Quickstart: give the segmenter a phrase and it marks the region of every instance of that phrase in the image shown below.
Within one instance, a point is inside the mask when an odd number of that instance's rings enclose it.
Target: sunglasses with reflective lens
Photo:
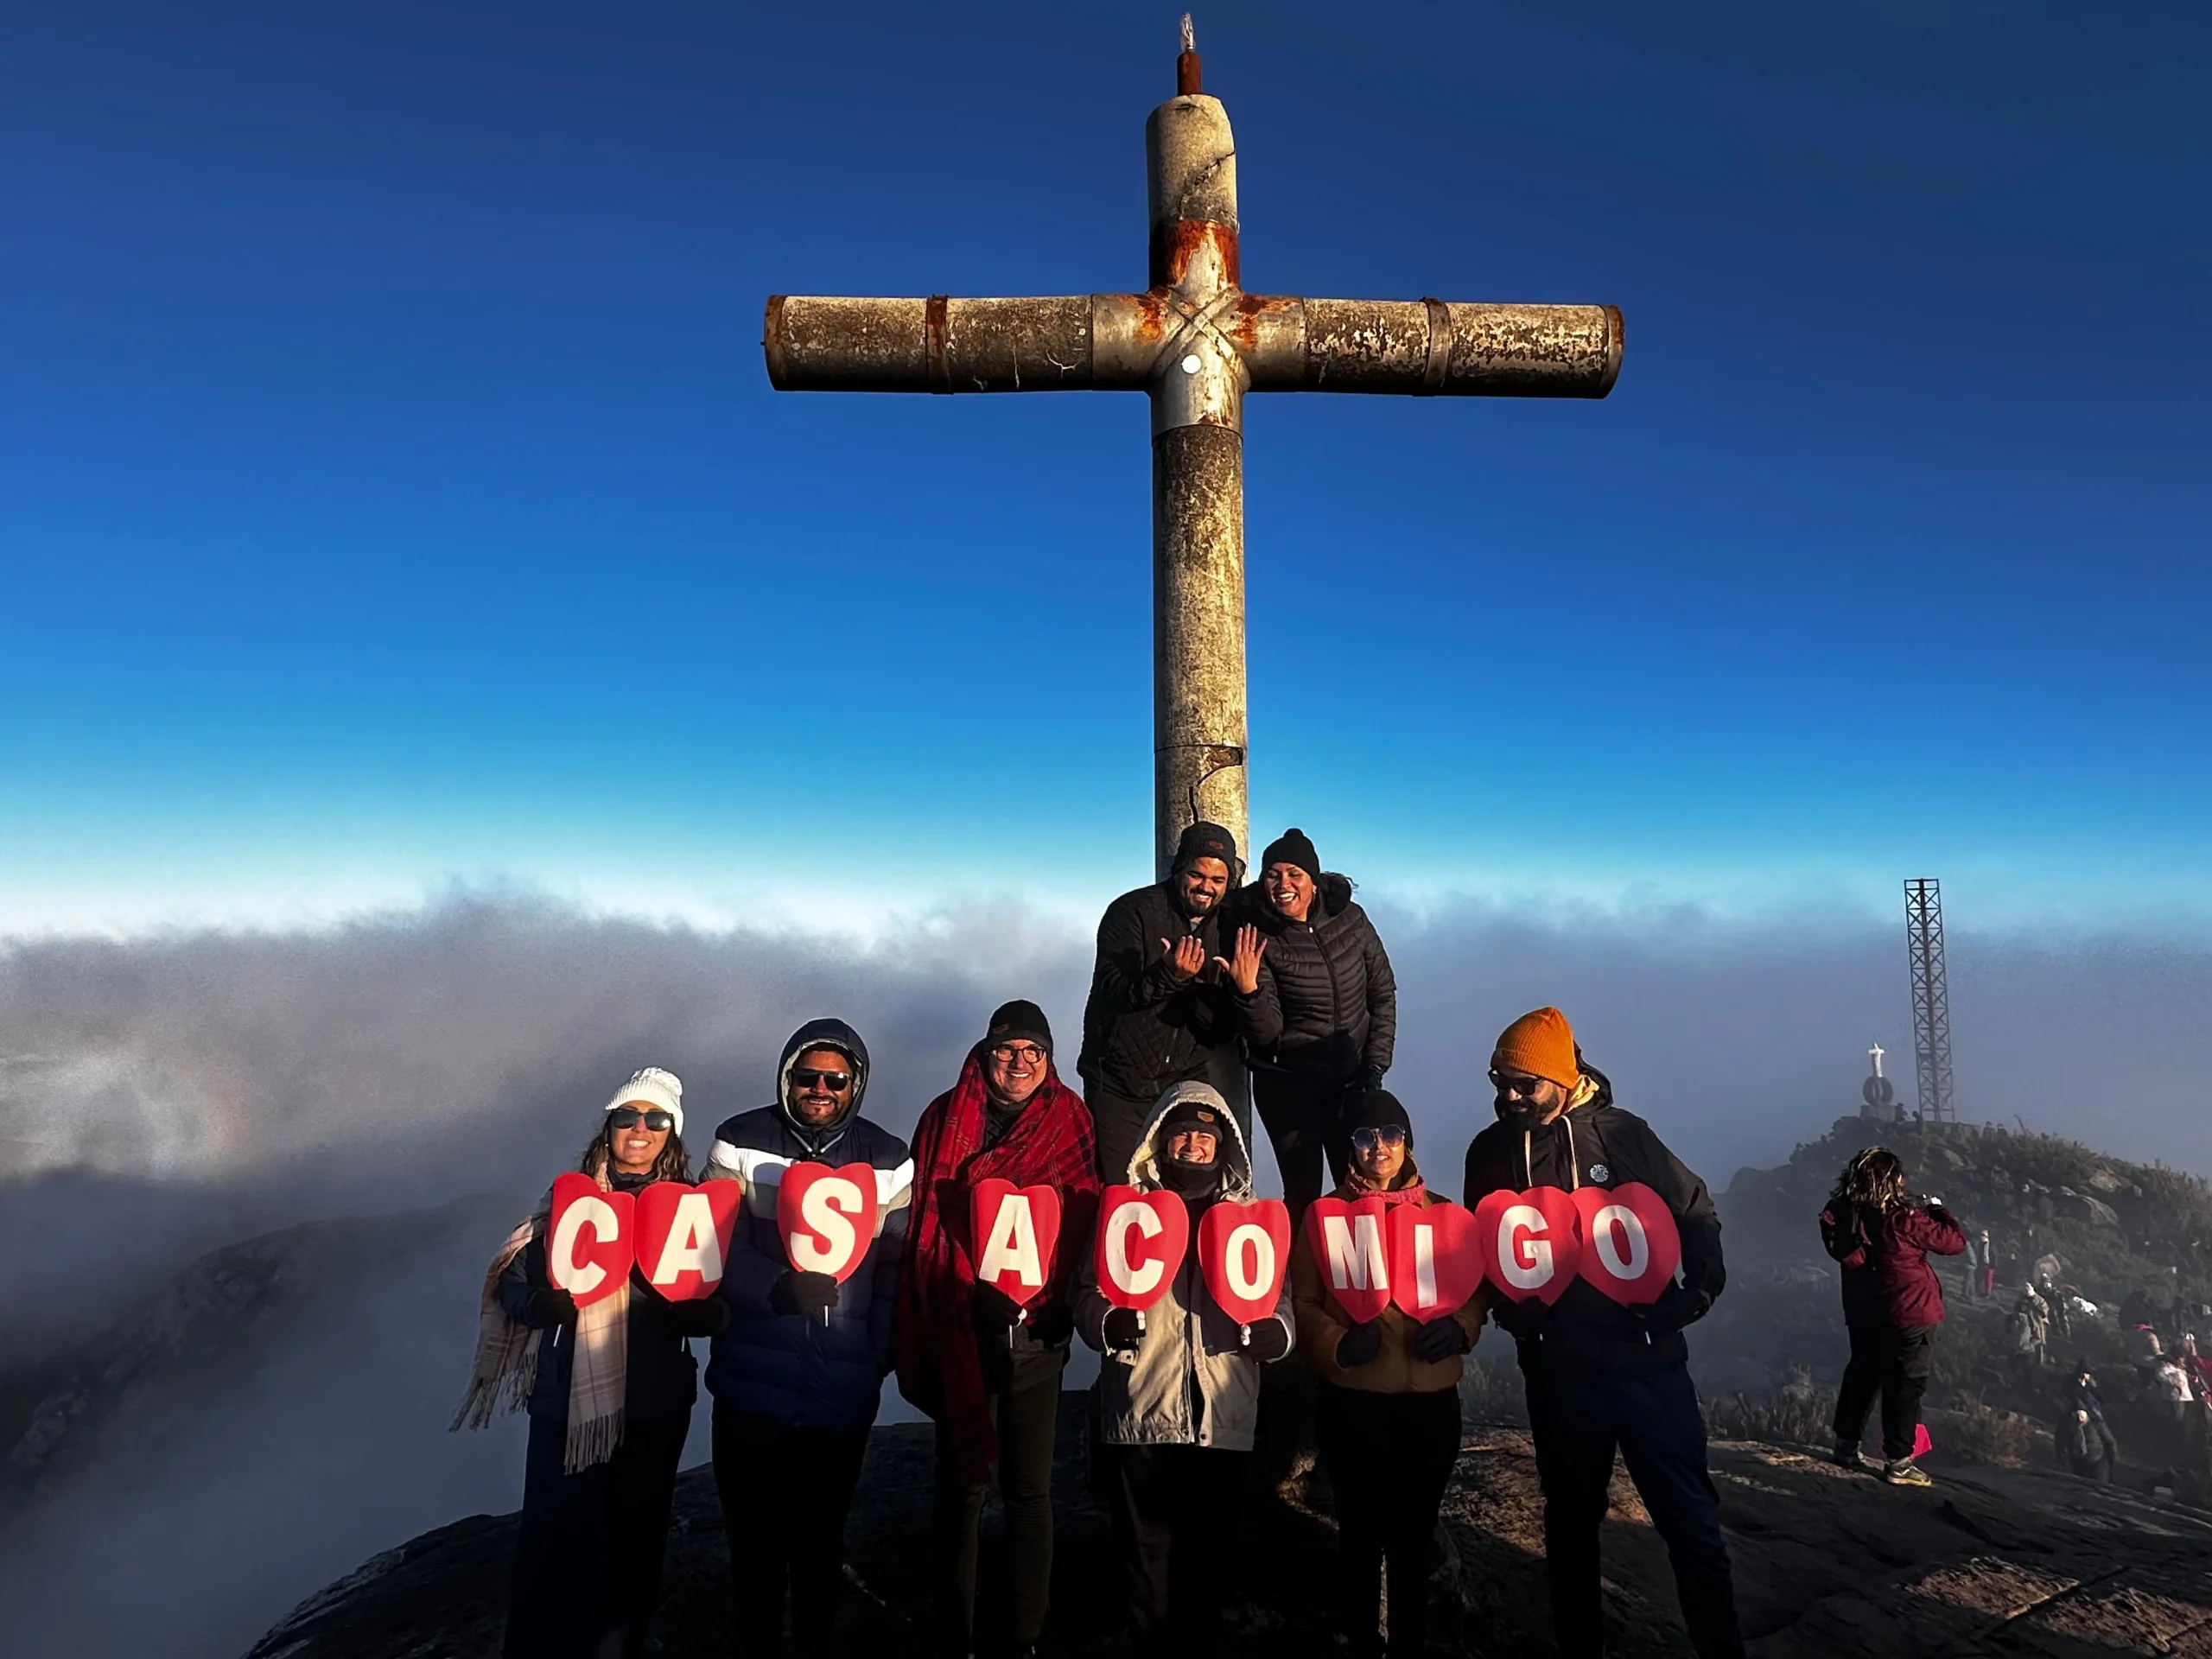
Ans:
[[[607,1116],[610,1125],[618,1129],[627,1129],[642,1122],[649,1131],[664,1132],[672,1129],[675,1119],[670,1112],[657,1109],[643,1110],[626,1105],[610,1111]]]
[[[1533,1097],[1545,1079],[1522,1075],[1504,1073],[1491,1069],[1488,1077],[1497,1090],[1509,1095]]]
[[[803,1068],[795,1070],[790,1074],[793,1086],[804,1090],[817,1084],[830,1093],[842,1093],[851,1082],[851,1074],[845,1071]]]
[[[1402,1126],[1395,1124],[1357,1128],[1351,1132],[1351,1141],[1354,1147],[1363,1152],[1371,1152],[1379,1147],[1399,1147],[1405,1144],[1408,1134]]]

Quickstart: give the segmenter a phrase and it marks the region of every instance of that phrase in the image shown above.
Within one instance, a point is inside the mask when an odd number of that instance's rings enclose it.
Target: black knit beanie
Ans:
[[[1217,858],[1234,873],[1236,863],[1236,844],[1233,836],[1224,826],[1200,820],[1192,823],[1182,832],[1173,862],[1173,868],[1179,871],[1198,858]]]
[[[1052,1051],[1052,1039],[1046,1017],[1039,1006],[1027,1000],[1015,1000],[1004,1004],[990,1016],[984,1041],[988,1046],[1019,1040],[1033,1041],[1049,1055]]]
[[[1365,1091],[1357,1100],[1345,1126],[1347,1132],[1362,1128],[1376,1128],[1395,1125],[1403,1128],[1406,1146],[1410,1149],[1414,1138],[1409,1116],[1397,1097],[1388,1090],[1376,1089]]]
[[[1306,872],[1317,883],[1323,874],[1320,861],[1313,843],[1301,829],[1293,827],[1267,847],[1259,867],[1262,872],[1279,862],[1291,864]]]

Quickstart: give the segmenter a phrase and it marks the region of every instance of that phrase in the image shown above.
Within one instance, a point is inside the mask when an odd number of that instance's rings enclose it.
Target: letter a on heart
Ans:
[[[842,1283],[851,1276],[867,1254],[874,1236],[879,1204],[876,1172],[872,1166],[857,1162],[833,1169],[818,1162],[794,1162],[785,1171],[778,1193],[777,1220],[789,1263],[797,1271],[826,1273]]]
[[[721,1281],[743,1199],[743,1188],[736,1181],[715,1180],[696,1186],[674,1182],[654,1182],[636,1197],[637,1256],[653,1287],[669,1300],[702,1300],[714,1294]]]
[[[1370,1195],[1353,1202],[1326,1196],[1308,1206],[1304,1223],[1307,1243],[1331,1295],[1352,1321],[1362,1324],[1377,1318],[1392,1300],[1385,1204],[1379,1196]]]
[[[1052,1281],[1062,1224],[1062,1205],[1058,1190],[1048,1185],[1020,1186],[995,1176],[976,1183],[970,1192],[970,1222],[976,1277],[1025,1306]]]
[[[626,1281],[634,1264],[635,1200],[632,1194],[601,1190],[593,1177],[573,1172],[557,1178],[553,1184],[545,1245],[548,1276],[553,1285],[568,1292],[581,1308],[614,1294]]]

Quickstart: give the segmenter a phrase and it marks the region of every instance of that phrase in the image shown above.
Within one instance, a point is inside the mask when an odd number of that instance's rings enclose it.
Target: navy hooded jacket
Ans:
[[[882,1379],[893,1368],[892,1337],[898,1276],[908,1228],[913,1168],[906,1142],[859,1116],[868,1077],[868,1053],[857,1033],[842,1021],[822,1019],[802,1027],[786,1043],[778,1070],[776,1104],[731,1117],[717,1128],[706,1179],[735,1179],[747,1194],[719,1294],[732,1302],[732,1325],[713,1341],[706,1382],[715,1402],[797,1427],[868,1427],[877,1415]],[[777,1313],[769,1303],[770,1292],[790,1268],[775,1217],[782,1173],[802,1160],[830,1165],[868,1164],[877,1171],[878,1230],[865,1258],[843,1284],[825,1323],[819,1314]],[[789,1072],[801,1053],[824,1047],[849,1056],[855,1071],[853,1107],[838,1122],[817,1130],[797,1123],[785,1108]]]

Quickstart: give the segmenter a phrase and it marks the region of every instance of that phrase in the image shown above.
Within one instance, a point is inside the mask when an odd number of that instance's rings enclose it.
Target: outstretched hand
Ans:
[[[1186,934],[1172,944],[1165,938],[1160,941],[1172,976],[1178,984],[1188,983],[1205,967],[1205,954],[1203,942],[1195,934]]]
[[[1268,943],[1260,935],[1256,926],[1248,924],[1239,928],[1231,956],[1228,958],[1216,957],[1214,961],[1227,980],[1243,995],[1250,995],[1257,991],[1260,964]]]

